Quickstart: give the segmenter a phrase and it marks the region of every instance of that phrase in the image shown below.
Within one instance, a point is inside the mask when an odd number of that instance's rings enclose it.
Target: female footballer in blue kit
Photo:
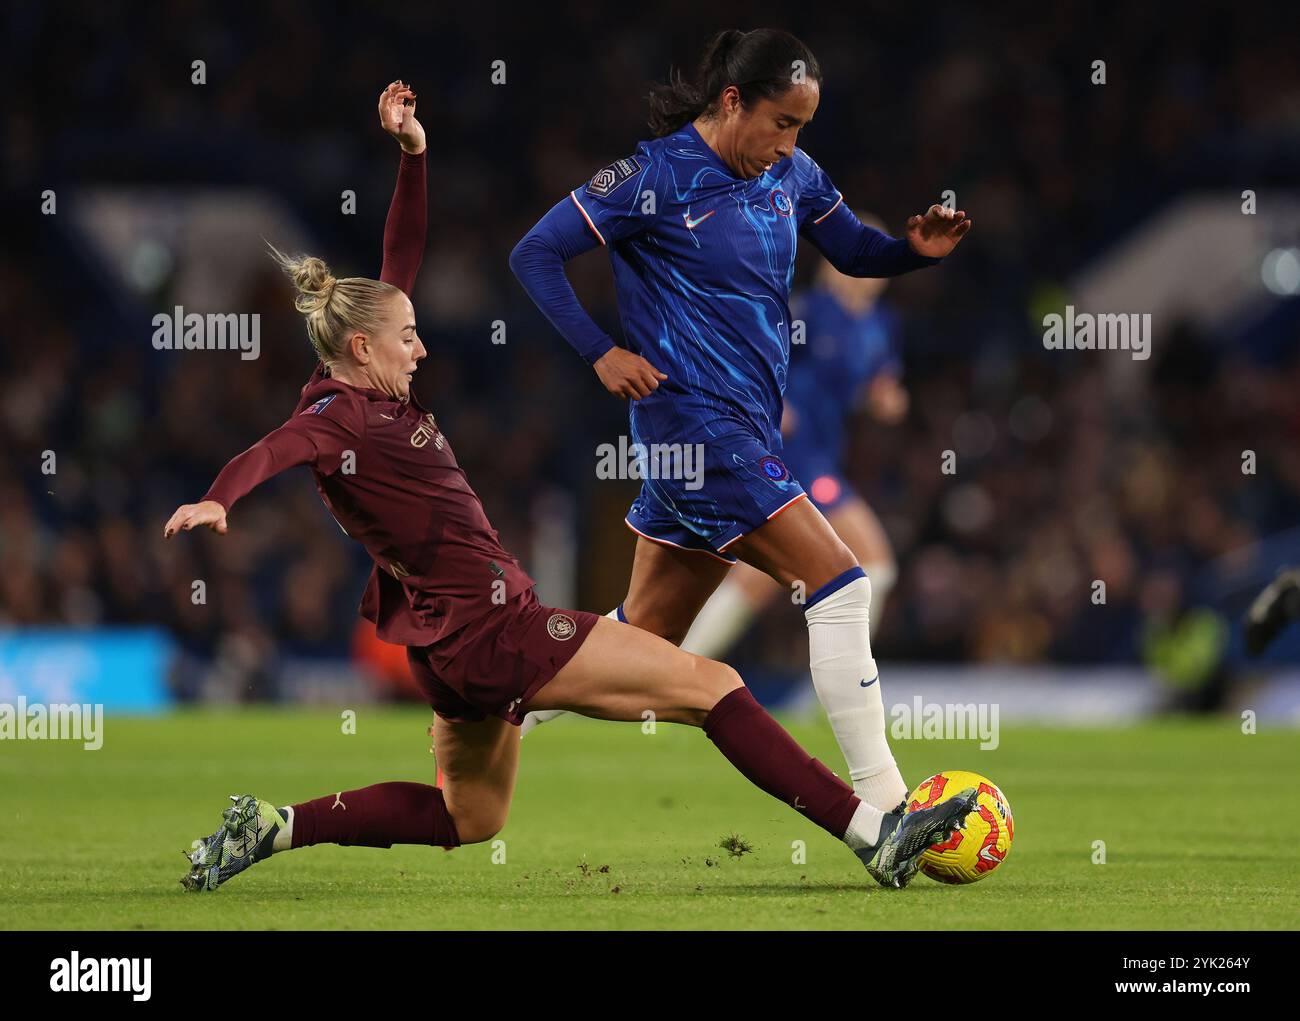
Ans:
[[[610,392],[629,399],[632,441],[646,446],[699,444],[703,454],[702,480],[653,464],[626,520],[639,537],[627,597],[612,615],[678,643],[737,558],[757,568],[786,588],[803,584],[813,682],[846,760],[855,791],[864,802],[886,812],[909,792],[886,741],[883,703],[869,640],[870,583],[856,560],[783,463],[779,426],[790,344],[789,300],[798,236],[802,233],[843,274],[884,278],[937,263],[972,227],[964,212],[935,205],[907,220],[905,238],[895,239],[858,221],[821,167],[794,144],[800,129],[812,120],[820,98],[821,67],[807,46],[784,31],[725,31],[710,41],[692,82],[677,75],[652,91],[650,125],[655,136],[560,200],[514,248],[510,264],[528,293]],[[564,262],[598,245],[609,249],[627,348],[616,345],[579,305],[563,271]]]

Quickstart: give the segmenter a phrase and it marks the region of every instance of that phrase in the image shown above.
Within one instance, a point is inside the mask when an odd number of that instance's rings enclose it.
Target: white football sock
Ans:
[[[897,579],[897,568],[891,561],[885,561],[861,565],[863,570],[871,584],[870,629],[870,637],[874,639],[878,632],[879,623],[883,617],[884,604]]]
[[[869,622],[871,583],[861,574],[809,606],[805,611],[809,631],[810,663],[813,684],[847,764],[856,796],[881,811],[890,811],[909,793],[887,743],[884,710],[878,669],[870,651]]]
[[[569,710],[557,709],[534,711],[527,713],[520,726],[520,735],[521,739],[540,724],[549,722],[569,712]],[[621,605],[604,615],[610,619],[622,620]]]
[[[711,659],[719,659],[739,639],[754,618],[754,610],[742,587],[727,577],[720,585],[703,607],[688,632],[681,646],[682,650]]]
[[[862,800],[856,810],[843,837],[844,842],[854,851],[873,846],[878,842],[880,830],[884,814],[878,809]]]
[[[272,853],[292,848],[292,839],[294,820],[294,812],[292,806],[285,806],[280,808],[281,813],[286,817],[288,825],[278,830],[273,840]]]

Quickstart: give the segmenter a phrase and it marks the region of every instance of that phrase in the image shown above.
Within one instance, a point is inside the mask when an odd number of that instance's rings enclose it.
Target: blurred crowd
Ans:
[[[878,644],[884,654],[909,659],[1093,662],[1133,661],[1142,658],[1152,625],[1172,620],[1208,595],[1198,583],[1207,564],[1243,559],[1234,568],[1247,570],[1256,540],[1300,522],[1300,359],[1267,368],[1237,357],[1220,361],[1194,332],[1185,328],[1169,340],[1139,403],[1112,396],[1100,356],[1086,355],[1067,370],[1043,359],[1024,358],[982,376],[978,360],[914,374],[912,414],[905,426],[890,430],[861,419],[853,433],[852,478],[880,513],[900,559],[900,581],[887,606]],[[939,450],[954,451],[957,472],[948,477],[938,470]],[[1256,472],[1243,474],[1243,451],[1254,451]],[[782,649],[783,635],[772,635],[768,657]]]
[[[594,474],[595,446],[626,431],[626,412],[533,309],[505,265],[510,248],[552,203],[644,138],[645,85],[694,60],[712,30],[773,24],[791,29],[813,47],[825,70],[822,105],[801,141],[853,203],[896,225],[952,188],[976,227],[948,265],[898,281],[886,297],[902,314],[910,417],[897,428],[855,421],[849,475],[877,509],[898,552],[900,573],[877,643],[881,655],[921,660],[1130,661],[1140,658],[1149,626],[1188,605],[1200,569],[1296,522],[1300,504],[1300,348],[1294,311],[1248,337],[1210,335],[1187,323],[1164,336],[1136,393],[1108,386],[1105,356],[1045,352],[1032,308],[1164,202],[1185,192],[1293,185],[1300,163],[1294,35],[1245,5],[1190,6],[1176,20],[1132,5],[1065,2],[1014,15],[962,5],[858,5],[853,15],[773,4],[660,4],[651,11],[597,4],[338,7],[280,0],[250,8],[192,0],[155,13],[86,3],[5,5],[1,204],[7,228],[0,266],[0,423],[0,625],[160,623],[192,654],[266,664],[283,655],[344,655],[359,642],[355,611],[369,565],[323,510],[304,469],[276,480],[232,513],[230,535],[161,540],[161,526],[176,505],[198,499],[223,463],[285,419],[313,365],[301,323],[271,267],[250,281],[238,307],[262,312],[262,357],[252,362],[152,350],[147,317],[171,305],[170,281],[127,303],[39,207],[43,189],[73,196],[83,186],[253,186],[281,196],[342,271],[373,274],[397,153],[373,114],[379,89],[398,76],[415,85],[430,144],[430,240],[415,301],[428,356],[414,388],[439,419],[506,545],[530,564],[541,502],[562,491],[575,499],[580,606],[595,610],[625,581],[632,539]],[[743,653],[803,670],[807,657],[799,615],[779,606]],[[620,336],[604,252],[569,265],[577,294],[616,338]],[[360,196],[356,216],[339,215],[339,193],[350,187]],[[1257,474],[1242,474],[1242,450],[1257,451]],[[493,321],[509,324],[507,344],[490,343]],[[958,472],[940,472],[941,451],[956,451]],[[204,60],[206,84],[192,84],[192,61]],[[1106,84],[1091,83],[1096,59],[1106,60]],[[796,282],[811,278],[810,250]]]

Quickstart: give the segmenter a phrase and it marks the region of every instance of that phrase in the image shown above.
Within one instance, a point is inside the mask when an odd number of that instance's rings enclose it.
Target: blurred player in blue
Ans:
[[[871,633],[874,638],[885,600],[896,578],[896,567],[890,543],[875,513],[846,479],[846,431],[856,412],[864,411],[882,425],[896,425],[906,417],[910,399],[901,382],[897,313],[880,299],[888,280],[845,276],[824,260],[818,268],[816,284],[792,303],[793,323],[802,323],[803,343],[793,342],[781,429],[785,464],[838,535],[854,554],[871,584]],[[698,615],[681,648],[708,658],[721,659],[761,610],[781,594],[781,589],[764,573],[742,562],[732,570]],[[857,213],[861,221],[884,232],[884,224],[870,215]]]
[[[650,93],[652,139],[603,169],[558,202],[511,252],[511,268],[538,306],[613,394],[632,399],[630,437],[645,453],[638,474],[645,481],[625,520],[639,536],[627,597],[612,615],[680,644],[706,601],[738,559],[805,593],[811,673],[861,801],[883,812],[895,808],[908,792],[888,746],[880,688],[869,640],[870,583],[850,548],[839,538],[783,461],[780,425],[791,340],[789,298],[798,240],[802,233],[840,272],[857,277],[889,277],[935,263],[953,249],[972,225],[963,212],[935,206],[908,219],[905,238],[893,238],[858,221],[824,171],[795,144],[799,131],[813,119],[820,99],[821,68],[809,48],[785,31],[723,31],[711,41],[691,81],[676,73]],[[609,249],[626,347],[619,347],[582,309],[563,271],[565,262],[599,245]]]

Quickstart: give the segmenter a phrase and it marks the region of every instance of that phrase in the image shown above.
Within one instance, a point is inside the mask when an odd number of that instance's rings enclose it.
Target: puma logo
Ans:
[[[338,792],[334,803],[331,807],[331,811],[335,808],[342,807],[346,812],[347,806],[341,802],[341,792]]]

